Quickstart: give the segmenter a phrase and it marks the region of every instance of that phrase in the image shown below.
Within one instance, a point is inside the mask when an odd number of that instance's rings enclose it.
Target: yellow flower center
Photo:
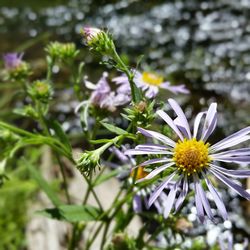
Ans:
[[[157,86],[161,85],[161,84],[163,81],[163,77],[160,76],[154,73],[148,72],[143,72],[142,74],[142,78],[143,82],[148,83],[146,84]]]
[[[130,174],[131,177],[134,178],[136,179],[134,180],[138,180],[143,178],[147,176],[148,174],[148,172],[144,171],[144,168],[140,166],[137,168],[132,170]]]
[[[180,171],[185,172],[189,175],[193,173],[198,172],[207,166],[211,159],[208,154],[208,149],[209,145],[207,142],[206,144],[202,141],[198,141],[195,139],[189,139],[191,140],[184,139],[184,141],[179,141],[176,145],[174,151],[173,159],[175,162],[177,167]]]

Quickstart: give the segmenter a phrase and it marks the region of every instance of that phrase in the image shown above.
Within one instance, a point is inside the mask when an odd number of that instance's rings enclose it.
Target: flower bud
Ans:
[[[115,48],[111,35],[109,33],[99,29],[90,27],[85,27],[84,29],[83,27],[82,33],[84,37],[86,45],[90,47],[90,49],[92,49],[104,55],[112,56],[114,52]]]
[[[48,82],[44,81],[43,81],[37,80],[39,81],[35,81],[31,87],[29,87],[28,92],[29,93],[31,97],[40,101],[43,103],[48,103],[48,102],[51,98],[53,94],[53,91],[51,86]]]
[[[23,53],[22,54],[14,53],[8,53],[3,56],[3,57],[5,69],[4,74],[4,78],[5,80],[18,81],[26,79],[31,73],[30,70],[30,66],[26,62],[22,61]]]
[[[77,161],[77,167],[78,169],[82,174],[85,173],[88,175],[94,170],[95,171],[96,166],[100,166],[99,162],[100,158],[100,155],[97,150],[93,150],[95,151],[87,151],[81,154],[80,160],[79,158]]]
[[[51,42],[45,49],[45,50],[52,59],[53,61],[58,60],[63,60],[65,61],[74,59],[78,54],[79,52],[79,50],[77,50],[75,44],[73,43],[65,43],[55,42]]]

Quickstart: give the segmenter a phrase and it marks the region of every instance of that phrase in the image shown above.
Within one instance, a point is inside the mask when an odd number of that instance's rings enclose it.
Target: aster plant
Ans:
[[[132,155],[155,155],[166,156],[148,160],[139,166],[147,166],[159,163],[164,164],[151,169],[153,170],[140,181],[152,179],[168,169],[172,170],[150,196],[148,206],[150,207],[159,196],[168,186],[171,180],[176,180],[176,184],[172,186],[166,200],[167,207],[164,212],[164,218],[168,217],[173,207],[176,213],[180,208],[188,193],[190,185],[192,184],[191,189],[194,188],[197,214],[201,222],[204,222],[206,214],[210,220],[213,220],[213,214],[204,189],[201,182],[204,180],[209,191],[223,219],[227,220],[227,212],[223,201],[211,182],[209,176],[212,175],[246,199],[250,200],[250,194],[230,178],[246,178],[250,176],[250,170],[232,170],[219,166],[219,163],[232,163],[243,164],[250,163],[250,148],[228,149],[250,139],[250,127],[245,128],[212,145],[207,142],[209,137],[213,132],[216,127],[217,121],[217,103],[212,103],[207,112],[202,112],[197,115],[195,119],[192,133],[184,112],[175,100],[169,99],[169,104],[177,116],[174,120],[166,113],[162,110],[158,110],[157,113],[176,134],[180,138],[177,142],[164,135],[155,131],[138,128],[138,132],[149,138],[153,138],[161,142],[161,144],[145,144],[139,145],[134,149],[127,150],[125,154]],[[178,188],[182,189],[177,197]]]

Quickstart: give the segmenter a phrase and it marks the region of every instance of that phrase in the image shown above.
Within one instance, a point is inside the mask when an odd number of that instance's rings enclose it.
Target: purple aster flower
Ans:
[[[187,94],[190,92],[186,89],[185,85],[183,85],[171,86],[169,82],[163,80],[163,77],[151,72],[146,72],[140,73],[139,71],[135,71],[134,80],[135,84],[145,92],[146,97],[151,98],[155,97],[158,93],[160,88],[168,90],[173,93],[176,94],[180,93]],[[126,75],[122,75],[113,79],[113,80],[116,84],[120,85],[119,90],[122,91],[130,91],[130,87],[128,79]]]
[[[130,102],[131,100],[131,96],[126,93],[121,93],[117,91],[112,91],[110,86],[108,82],[108,73],[104,72],[102,76],[97,83],[98,84],[94,84],[89,81],[85,77],[85,84],[87,88],[93,90],[90,97],[90,102],[94,105],[100,108],[105,109],[106,109],[112,112],[116,110],[116,108]],[[77,113],[81,107],[87,103],[86,101],[82,101],[84,102],[79,103],[75,109],[75,113]]]
[[[193,182],[192,188],[195,192],[195,202],[198,216],[201,222],[204,222],[206,214],[209,219],[213,220],[213,216],[209,202],[206,196],[206,192],[200,183],[203,179],[223,219],[227,219],[227,212],[224,204],[221,198],[209,179],[209,175],[212,174],[219,180],[243,197],[250,200],[250,194],[230,178],[246,178],[250,176],[250,170],[230,170],[219,166],[217,162],[235,163],[239,164],[244,163],[250,163],[250,148],[228,149],[250,139],[250,127],[247,127],[229,136],[213,145],[207,144],[207,140],[214,130],[217,123],[217,103],[212,103],[207,112],[202,112],[197,115],[194,124],[192,133],[184,113],[181,108],[174,99],[167,100],[177,116],[174,120],[166,113],[162,110],[158,110],[157,113],[169,126],[180,139],[176,142],[164,135],[154,131],[138,128],[138,131],[147,137],[154,138],[163,144],[147,144],[139,145],[134,149],[126,150],[126,155],[159,155],[166,156],[148,160],[140,165],[141,166],[162,163],[163,165],[154,168],[143,180],[150,179],[165,171],[166,169],[170,170],[171,174],[167,176],[151,195],[148,203],[149,207],[157,199],[164,189],[168,187],[171,180],[175,180],[176,184],[172,186],[166,200],[166,204],[168,204],[168,210],[164,214],[167,218],[173,206],[177,212],[183,203],[188,192],[189,183]],[[180,187],[181,191],[178,196],[177,188]]]
[[[3,55],[4,64],[6,69],[13,69],[18,67],[22,62],[23,53],[20,54],[16,53],[5,53],[7,54]]]

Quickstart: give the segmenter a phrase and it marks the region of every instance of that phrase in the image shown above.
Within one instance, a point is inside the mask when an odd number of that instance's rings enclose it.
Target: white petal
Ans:
[[[185,129],[186,133],[186,138],[187,136],[190,140],[191,138],[191,134],[189,125],[185,115],[183,111],[177,102],[173,99],[168,99],[168,101],[170,105],[176,114],[178,118],[176,121],[176,125],[179,126],[183,127]]]
[[[182,141],[184,140],[184,137],[183,136],[177,127],[174,122],[164,111],[160,110],[159,109],[156,113],[172,128]]]

